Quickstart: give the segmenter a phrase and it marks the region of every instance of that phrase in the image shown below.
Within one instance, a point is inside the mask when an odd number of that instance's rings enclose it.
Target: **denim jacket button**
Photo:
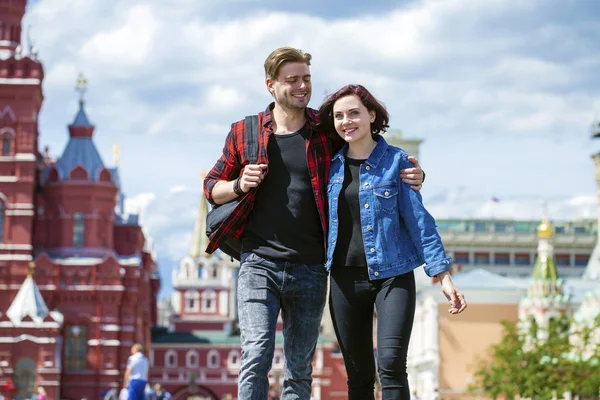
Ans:
[[[374,276],[379,276],[379,273],[378,272],[374,272]]]
[[[372,229],[371,225],[368,225],[366,229],[369,231],[373,230]]]
[[[387,191],[384,192],[385,197],[389,197],[389,192]]]
[[[375,252],[375,248],[371,248],[370,251],[371,253]]]
[[[363,206],[368,209],[369,208],[369,204],[368,203]]]
[[[366,168],[366,170],[370,170],[370,166],[367,165]]]

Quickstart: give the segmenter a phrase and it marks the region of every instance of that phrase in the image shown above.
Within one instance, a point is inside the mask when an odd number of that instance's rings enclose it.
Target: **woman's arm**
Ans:
[[[432,277],[450,269],[450,259],[446,254],[440,237],[437,231],[434,219],[425,208],[422,201],[422,197],[419,191],[412,190],[409,184],[403,182],[399,182],[398,199],[398,207],[400,215],[404,221],[412,241],[426,264],[425,271],[428,276]],[[406,155],[400,155],[400,168],[404,169],[412,166]]]

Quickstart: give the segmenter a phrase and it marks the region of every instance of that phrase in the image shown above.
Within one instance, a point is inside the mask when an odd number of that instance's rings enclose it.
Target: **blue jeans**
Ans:
[[[312,363],[319,333],[327,289],[327,273],[323,264],[296,264],[288,262],[278,262],[264,259],[253,253],[243,253],[241,260],[237,294],[242,347],[242,357],[239,375],[238,400],[267,400],[269,386],[268,375],[271,368],[274,351],[277,318],[281,309],[283,325],[285,365],[282,400],[309,400],[311,395],[312,371]]]

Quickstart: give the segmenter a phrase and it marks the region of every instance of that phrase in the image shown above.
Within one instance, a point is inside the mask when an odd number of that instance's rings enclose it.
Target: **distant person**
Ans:
[[[156,383],[154,386],[155,399],[158,400],[172,400],[172,395],[167,391],[165,391],[160,383]]]
[[[144,353],[144,348],[142,344],[136,343],[131,347],[131,355],[128,360],[123,382],[123,387],[126,387],[128,391],[128,400],[146,400],[145,395],[145,391],[148,381],[149,362]]]
[[[45,389],[41,386],[39,386],[37,390],[37,400],[46,400],[47,396]]]
[[[145,400],[156,400],[156,394],[152,387],[150,383],[148,382],[145,387],[144,392]]]
[[[406,369],[408,346],[413,324],[416,302],[414,269],[423,265],[427,275],[440,279],[443,292],[450,303],[450,314],[458,314],[466,308],[464,296],[456,290],[449,273],[450,259],[446,254],[433,217],[425,210],[420,193],[401,181],[401,170],[412,166],[405,151],[388,144],[381,135],[388,127],[389,118],[386,109],[362,85],[347,85],[328,97],[319,110],[320,129],[329,135],[341,137],[347,144],[332,159],[327,188],[329,209],[326,270],[331,271],[330,284],[330,310],[335,332],[341,348],[348,377],[348,400],[373,400],[376,372],[373,339],[373,313],[377,311],[377,363],[383,400],[410,400],[410,393]]]
[[[412,393],[410,400],[420,400],[420,399],[417,394],[417,392],[415,389]]]

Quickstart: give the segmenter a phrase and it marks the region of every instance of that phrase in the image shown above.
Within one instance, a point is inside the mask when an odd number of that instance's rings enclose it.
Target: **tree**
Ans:
[[[474,376],[474,383],[470,386],[471,391],[481,390],[494,399],[501,395],[509,399],[514,399],[518,395],[522,397],[541,400],[552,399],[554,395],[561,397],[562,393],[569,392],[588,398],[597,396],[600,388],[600,378],[598,372],[600,359],[598,345],[593,340],[594,326],[573,330],[569,319],[564,316],[550,321],[548,328],[536,327],[536,330],[548,329],[547,340],[538,340],[535,336],[539,337],[535,331],[523,332],[516,323],[504,323],[504,335],[502,341],[491,348],[489,353],[479,360]],[[573,341],[579,345],[572,345]]]

